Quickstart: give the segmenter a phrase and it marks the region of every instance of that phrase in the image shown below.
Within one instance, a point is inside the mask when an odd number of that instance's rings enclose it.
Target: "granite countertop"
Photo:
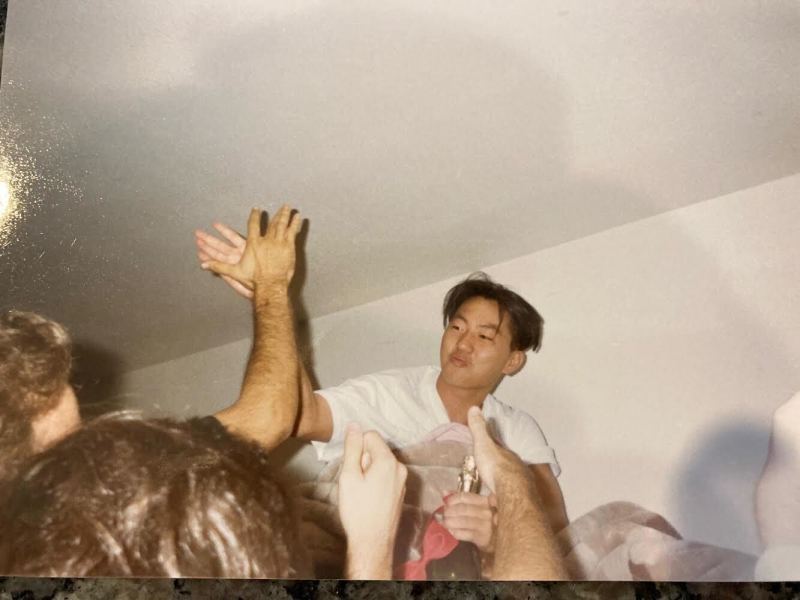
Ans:
[[[766,600],[797,597],[800,593],[800,583],[746,583],[738,584],[622,582],[542,583],[514,582],[457,582],[356,582],[324,580],[320,581],[269,581],[196,579],[188,580],[151,579],[45,579],[0,577],[0,600],[81,600],[85,599],[152,600],[170,599],[213,600],[224,598],[249,599],[293,599],[324,600],[340,598],[357,599],[434,599],[505,600],[550,598],[591,600],[611,598],[634,599],[680,598],[751,599]]]

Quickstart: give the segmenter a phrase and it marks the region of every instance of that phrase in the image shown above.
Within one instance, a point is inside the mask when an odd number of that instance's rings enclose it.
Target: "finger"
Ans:
[[[491,520],[493,514],[491,508],[487,506],[479,506],[463,504],[457,504],[453,505],[447,505],[443,511],[446,517],[459,517],[485,521]]]
[[[247,229],[247,240],[255,240],[259,238],[261,234],[260,235],[261,210],[257,208],[252,208],[248,218]]]
[[[235,278],[237,269],[235,265],[230,265],[226,263],[212,260],[212,261],[203,262],[200,267],[205,270],[211,271],[219,275],[227,275]]]
[[[201,240],[198,238],[197,242],[198,250],[204,252],[209,258],[205,260],[217,260],[226,262],[229,264],[236,264],[240,258],[237,250],[226,245],[215,238],[210,238],[215,241],[210,243],[205,240]]]
[[[491,523],[490,519],[481,519],[468,516],[458,515],[444,515],[443,524],[449,529],[459,529],[490,532],[491,528]]]
[[[234,230],[222,223],[214,223],[213,226],[223,237],[235,247],[241,250],[245,247],[246,241],[244,237]]]
[[[235,279],[227,275],[221,275],[222,279],[232,287],[236,292],[245,297],[249,299],[253,298],[254,292],[249,288]]]
[[[284,238],[291,214],[291,210],[288,204],[283,204],[276,215],[268,230],[272,237],[280,239]]]
[[[294,241],[298,233],[302,226],[303,220],[299,212],[295,210],[296,211],[292,211],[291,219],[286,235],[286,239],[290,241]]]
[[[364,447],[371,455],[374,462],[387,459],[396,460],[388,446],[381,436],[376,431],[369,431],[364,434]]]
[[[485,508],[489,506],[489,502],[488,497],[479,494],[468,492],[460,492],[449,495],[446,501],[447,505],[466,505],[470,506],[483,507]]]
[[[454,528],[447,527],[453,537],[460,541],[471,542],[476,542],[476,536],[474,531],[470,529]]]
[[[488,444],[493,444],[488,432],[486,422],[479,407],[473,406],[468,411],[467,419],[469,428],[473,438],[474,443],[477,448],[480,445],[484,447]]]
[[[364,444],[364,436],[359,425],[356,422],[352,422],[347,425],[344,444],[343,469],[350,472],[361,474],[361,463]]]
[[[233,248],[223,249],[219,249],[208,245],[204,242],[197,242],[198,254],[199,257],[201,251],[207,258],[201,258],[199,262],[205,262],[209,260],[219,260],[227,263],[230,265],[235,265],[239,260],[239,255],[232,255],[231,252],[239,252]]]

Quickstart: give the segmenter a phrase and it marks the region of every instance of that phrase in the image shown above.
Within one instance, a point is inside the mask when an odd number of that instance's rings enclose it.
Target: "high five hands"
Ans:
[[[296,255],[295,246],[296,236],[302,225],[302,217],[288,205],[283,205],[269,223],[265,234],[261,236],[260,227],[262,210],[253,208],[248,219],[247,238],[243,238],[238,234],[224,225],[217,223],[213,225],[229,242],[224,242],[200,230],[195,232],[201,268],[217,273],[242,296],[252,298],[256,285],[270,283],[289,284],[294,274]]]

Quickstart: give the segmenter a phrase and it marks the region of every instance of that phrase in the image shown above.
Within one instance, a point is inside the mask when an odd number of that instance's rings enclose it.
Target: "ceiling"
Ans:
[[[471,0],[354,2],[218,0],[10,0],[0,90],[0,178],[10,182],[13,203],[0,224],[0,305],[39,311],[68,325],[77,339],[132,369],[219,345],[249,335],[248,305],[196,264],[192,231],[217,219],[242,228],[251,205],[271,210],[289,200],[310,220],[301,258],[303,316],[312,318],[800,171],[800,4],[794,0],[677,0],[669,3],[560,1],[490,3]]]

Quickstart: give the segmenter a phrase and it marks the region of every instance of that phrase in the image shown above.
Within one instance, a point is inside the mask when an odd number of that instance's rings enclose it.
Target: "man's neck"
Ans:
[[[483,402],[491,390],[491,388],[483,389],[461,388],[448,385],[444,382],[440,373],[436,383],[436,389],[447,413],[448,417],[451,422],[456,422],[467,425],[467,412],[471,406],[475,406],[482,407]]]

